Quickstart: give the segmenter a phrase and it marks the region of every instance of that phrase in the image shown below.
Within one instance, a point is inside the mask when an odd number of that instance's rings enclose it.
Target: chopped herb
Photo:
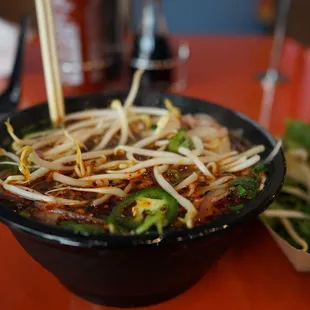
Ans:
[[[247,192],[247,198],[249,199],[253,199],[257,196],[258,188],[257,190],[258,185],[257,181],[255,178],[251,177],[239,177],[233,181],[231,185],[237,188],[238,186],[242,186]]]
[[[190,138],[187,137],[185,129],[180,129],[174,136],[169,139],[168,149],[170,152],[174,152],[177,153],[179,148],[182,147],[189,149],[193,149],[193,144]]]
[[[257,163],[254,167],[254,172],[257,174],[264,172],[266,172],[266,170],[267,170],[265,165],[262,163]]]
[[[241,185],[237,185],[236,188],[237,191],[239,196],[243,197],[244,196],[247,194],[247,190]]]
[[[289,120],[287,123],[286,131],[284,137],[284,141],[286,145],[290,148],[295,148],[302,147],[309,151],[310,151],[310,124],[305,123],[301,121],[293,120]]]

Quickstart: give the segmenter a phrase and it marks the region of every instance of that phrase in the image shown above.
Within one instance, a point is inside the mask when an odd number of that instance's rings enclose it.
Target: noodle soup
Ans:
[[[1,150],[2,157],[0,178],[2,195],[20,215],[52,225],[84,234],[141,234],[155,231],[161,234],[166,230],[189,228],[210,221],[221,214],[237,213],[247,206],[247,201],[255,198],[263,190],[267,175],[267,167],[264,163],[269,161],[277,152],[277,147],[268,159],[262,162],[260,155],[265,149],[263,145],[252,146],[238,133],[230,131],[207,114],[184,115],[167,99],[165,103],[166,108],[142,107],[133,106],[138,83],[136,74],[132,89],[123,105],[118,99],[113,100],[109,109],[97,109],[78,112],[67,115],[63,127],[32,133],[22,137],[17,137],[10,123],[6,123],[8,131],[13,141],[11,150]]]

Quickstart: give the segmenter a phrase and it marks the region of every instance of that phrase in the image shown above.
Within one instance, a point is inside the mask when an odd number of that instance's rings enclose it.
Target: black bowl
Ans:
[[[249,202],[240,214],[224,216],[213,222],[189,230],[169,231],[163,237],[153,234],[137,236],[122,236],[112,235],[86,236],[35,222],[20,216],[4,205],[0,206],[0,220],[8,226],[24,249],[40,264],[56,276],[63,285],[73,292],[87,299],[107,305],[118,306],[140,306],[159,302],[172,297],[188,288],[204,275],[207,270],[216,262],[233,241],[244,223],[254,218],[271,204],[283,183],[285,172],[285,160],[281,150],[271,162],[269,176],[265,188],[256,199]],[[191,98],[176,95],[157,93],[140,94],[136,101],[136,105],[153,106],[161,106],[164,98],[168,98],[185,113],[208,113],[224,125],[231,129],[243,129],[245,138],[254,144],[263,144],[266,148],[265,156],[272,150],[276,143],[272,136],[246,116],[214,104]],[[125,99],[126,93],[111,93],[107,94],[96,94],[66,99],[66,111],[71,112],[93,107],[105,107],[114,98]],[[20,112],[13,113],[10,118],[17,134],[21,133],[21,129],[33,124],[39,124],[49,119],[47,105],[43,104]],[[2,146],[7,147],[11,142],[4,125],[0,124],[0,139]]]

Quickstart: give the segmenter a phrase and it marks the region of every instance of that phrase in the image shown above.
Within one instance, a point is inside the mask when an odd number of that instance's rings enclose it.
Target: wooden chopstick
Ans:
[[[60,77],[59,67],[54,24],[51,5],[51,0],[35,0],[37,16],[39,31],[41,50],[43,62],[44,75],[47,94],[50,118],[54,126],[59,126],[63,122],[65,114],[63,92]]]

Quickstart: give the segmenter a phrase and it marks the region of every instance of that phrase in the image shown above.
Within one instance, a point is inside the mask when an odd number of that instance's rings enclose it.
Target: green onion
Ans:
[[[169,139],[168,150],[168,151],[177,153],[179,148],[182,147],[189,149],[193,149],[193,143],[189,137],[187,137],[186,132],[184,129],[180,129],[174,136]]]
[[[241,185],[238,185],[236,188],[237,191],[239,196],[245,196],[247,194],[247,190]]]
[[[266,168],[264,164],[262,163],[257,163],[254,168],[254,172],[257,174],[264,172],[266,172]]]

